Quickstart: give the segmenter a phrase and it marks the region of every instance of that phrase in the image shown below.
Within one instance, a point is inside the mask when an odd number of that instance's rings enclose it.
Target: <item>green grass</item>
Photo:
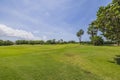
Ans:
[[[91,46],[75,44],[68,44],[66,45],[41,45],[32,46],[28,45],[16,46],[5,46],[0,47],[0,80],[120,80],[120,65],[114,63],[114,57],[115,59],[116,55],[120,55],[120,47],[110,46],[101,46],[99,47]]]

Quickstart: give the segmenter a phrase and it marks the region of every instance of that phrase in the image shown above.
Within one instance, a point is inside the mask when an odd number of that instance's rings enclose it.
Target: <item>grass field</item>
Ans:
[[[65,45],[42,45],[30,46],[26,45],[18,46],[5,46],[0,47],[0,80],[120,80],[120,64],[119,66],[120,60],[120,47],[110,46],[101,46],[99,47],[82,45],[74,44],[69,44]]]

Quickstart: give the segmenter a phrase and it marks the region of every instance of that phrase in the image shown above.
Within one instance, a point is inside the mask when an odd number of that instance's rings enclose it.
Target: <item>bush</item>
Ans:
[[[42,44],[40,45],[44,44],[44,41],[42,40],[37,40],[36,39],[35,44]]]
[[[102,38],[103,37],[97,36],[96,36],[91,39],[94,46],[95,45],[96,46],[103,45],[104,41]]]
[[[48,40],[47,39],[46,44],[56,44],[56,40],[54,39],[52,40]]]
[[[28,44],[33,45],[35,45],[35,41],[34,40],[30,40]]]
[[[81,41],[81,44],[84,45],[91,45],[92,44],[91,41]]]
[[[7,41],[0,40],[0,46],[5,46],[14,45],[14,42],[13,42],[9,40],[5,40]]]
[[[15,45],[14,44],[12,41],[6,40],[7,41],[3,41],[3,45],[7,46],[11,45]]]
[[[77,43],[73,40],[69,41],[67,42],[69,43]]]
[[[26,40],[17,40],[15,43],[18,45],[24,44],[28,44],[28,41]]]
[[[116,43],[112,41],[111,41],[106,41],[105,40],[104,45],[112,45]]]
[[[3,40],[0,40],[0,46],[2,46],[4,42]]]

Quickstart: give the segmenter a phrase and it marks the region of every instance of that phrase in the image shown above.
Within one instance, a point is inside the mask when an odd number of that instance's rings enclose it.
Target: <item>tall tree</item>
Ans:
[[[94,21],[89,25],[87,33],[90,35],[91,35],[90,38],[91,39],[95,36],[97,36],[98,28],[94,25]]]
[[[120,4],[120,0],[114,0],[111,2]]]
[[[96,24],[99,29],[107,39],[114,41],[119,45],[120,43],[120,7],[119,2],[116,2],[120,0],[112,0],[114,1],[110,4],[108,4],[105,8],[104,6],[100,7],[100,8],[97,13],[97,19],[95,24],[95,26]]]
[[[84,34],[84,32],[81,28],[77,33],[76,35],[79,39],[80,44],[81,43],[81,39],[83,34]]]

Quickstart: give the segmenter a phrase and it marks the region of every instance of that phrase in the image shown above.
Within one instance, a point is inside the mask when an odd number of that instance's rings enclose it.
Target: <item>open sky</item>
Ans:
[[[85,33],[81,39],[86,41],[90,39],[89,38],[86,32],[87,32],[88,25],[95,19],[96,19],[96,13],[98,9],[100,6],[104,6],[111,2],[111,0],[0,0],[0,39],[8,39],[12,40],[21,39],[44,39],[42,40],[54,39],[54,38],[58,40],[59,39],[63,39],[67,41],[70,40],[74,40],[78,41],[77,36],[76,38],[76,33],[79,29],[83,29],[85,32]]]

